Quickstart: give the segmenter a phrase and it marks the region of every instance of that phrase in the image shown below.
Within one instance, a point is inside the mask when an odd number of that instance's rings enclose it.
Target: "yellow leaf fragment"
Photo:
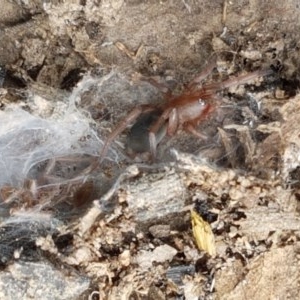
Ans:
[[[207,252],[212,256],[216,256],[216,252],[214,236],[210,226],[207,222],[203,220],[201,216],[195,211],[191,209],[191,218],[193,234],[196,241],[197,246],[199,250],[203,250]]]

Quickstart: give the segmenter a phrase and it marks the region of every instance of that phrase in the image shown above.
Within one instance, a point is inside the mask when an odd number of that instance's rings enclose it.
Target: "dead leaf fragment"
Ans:
[[[140,53],[143,48],[143,45],[139,46],[139,47],[136,52],[132,51],[122,43],[118,41],[115,44],[115,45],[120,51],[124,53],[129,57],[132,59],[136,59],[136,58]]]

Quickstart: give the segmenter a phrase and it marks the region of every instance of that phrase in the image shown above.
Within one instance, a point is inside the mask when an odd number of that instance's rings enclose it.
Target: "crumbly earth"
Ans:
[[[2,0],[0,15],[0,104],[4,115],[11,109],[21,108],[40,118],[55,120],[67,113],[79,113],[89,121],[90,129],[79,141],[85,145],[84,151],[74,158],[74,151],[63,161],[59,156],[45,165],[34,165],[20,186],[1,186],[0,273],[1,299],[13,299],[13,295],[21,295],[23,299],[176,299],[297,299],[300,291],[299,279],[300,227],[299,209],[300,151],[300,97],[298,93],[300,76],[300,7],[297,0],[279,1],[180,0],[176,1],[101,0]],[[120,120],[139,104],[157,105],[166,100],[161,90],[149,83],[154,79],[177,95],[203,70],[212,57],[216,57],[217,69],[208,75],[207,82],[218,82],[260,69],[272,69],[271,75],[256,78],[243,85],[235,86],[218,93],[221,100],[215,112],[200,124],[199,130],[209,138],[203,141],[181,131],[173,138],[164,138],[158,148],[157,164],[150,164],[140,155],[130,159],[125,148],[127,131],[118,136],[101,168],[89,169],[98,148]],[[190,211],[193,207],[211,227],[216,255],[211,256],[197,247],[192,232]],[[41,272],[42,264],[50,282],[57,270],[61,283],[51,283],[52,289],[46,289],[33,275],[29,286],[20,274]],[[46,187],[45,177],[51,178],[53,184]],[[89,139],[93,149],[87,150]],[[16,214],[25,217],[14,220]],[[31,237],[19,239],[27,234]]]

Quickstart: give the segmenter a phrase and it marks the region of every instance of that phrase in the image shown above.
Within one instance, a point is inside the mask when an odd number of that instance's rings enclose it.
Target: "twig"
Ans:
[[[227,16],[227,12],[228,2],[227,0],[224,0],[223,7],[222,20],[222,24],[225,25]]]

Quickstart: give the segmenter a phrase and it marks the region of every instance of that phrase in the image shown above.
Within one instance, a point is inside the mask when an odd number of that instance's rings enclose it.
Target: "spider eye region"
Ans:
[[[205,101],[203,99],[199,98],[198,101],[198,103],[202,106],[206,105]]]

